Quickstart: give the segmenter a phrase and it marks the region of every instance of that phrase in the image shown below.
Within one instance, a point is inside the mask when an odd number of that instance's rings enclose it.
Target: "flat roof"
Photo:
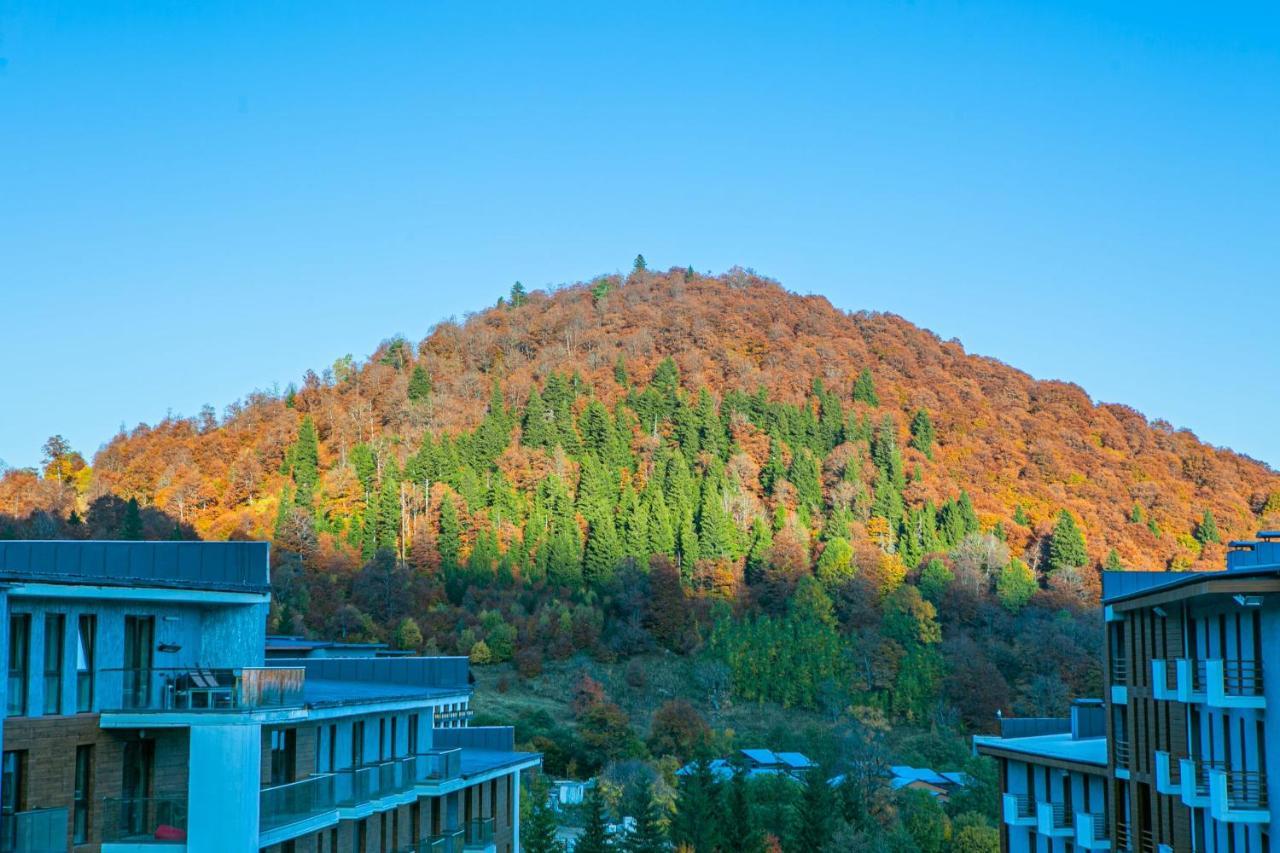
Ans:
[[[1256,569],[1238,569],[1198,572],[1150,573],[1103,572],[1104,588],[1103,604],[1108,605],[1137,600],[1149,595],[1161,594],[1179,590],[1197,584],[1237,584],[1254,580],[1274,579],[1280,577],[1280,570],[1273,568],[1260,568]],[[1161,583],[1157,582],[1117,589],[1113,593],[1107,594],[1107,574],[1152,574],[1166,579]]]
[[[505,768],[518,766],[542,758],[540,753],[475,749],[463,746],[460,758],[460,772],[465,779]]]
[[[1103,737],[1073,739],[1070,732],[1019,738],[1007,738],[977,735],[972,739],[976,748],[988,747],[1005,752],[1024,754],[1031,757],[1107,767],[1107,739]]]
[[[63,540],[0,540],[0,581],[107,586],[156,587],[260,593],[269,593],[269,542],[214,542]]]
[[[312,707],[340,706],[378,702],[445,698],[458,695],[459,690],[407,684],[331,680],[306,677],[303,686],[303,704]]]

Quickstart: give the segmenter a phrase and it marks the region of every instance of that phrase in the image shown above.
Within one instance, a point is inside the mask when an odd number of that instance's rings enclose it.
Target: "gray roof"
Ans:
[[[498,751],[475,749],[463,747],[460,759],[461,775],[465,778],[473,777],[487,772],[521,764],[540,757],[540,753],[535,753],[511,751]]]
[[[269,593],[269,542],[94,541],[17,540],[0,542],[0,581],[127,586],[169,587],[204,590]]]
[[[400,701],[438,698],[457,694],[456,690],[413,685],[330,680],[307,677],[303,685],[303,703],[311,707],[339,706],[350,704],[364,704],[383,701]]]
[[[973,741],[976,747],[987,746],[1012,752],[1024,753],[1031,757],[1047,758],[1105,767],[1107,763],[1107,739],[1103,737],[1076,739],[1068,732],[1063,733],[1021,738],[1004,738],[993,736],[974,736]]]

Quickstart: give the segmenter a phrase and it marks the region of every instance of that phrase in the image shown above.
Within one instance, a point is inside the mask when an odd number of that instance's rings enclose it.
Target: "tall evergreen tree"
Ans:
[[[1087,555],[1084,537],[1071,513],[1064,508],[1060,512],[1051,537],[1049,548],[1049,565],[1052,570],[1084,566],[1087,562]]]
[[[768,456],[765,465],[761,468],[759,478],[766,495],[772,496],[777,483],[785,477],[786,469],[783,460],[779,441],[770,436]]]
[[[548,405],[535,387],[531,392],[525,408],[522,424],[521,441],[522,446],[552,449],[558,444],[559,435],[554,412]]]
[[[1104,570],[1111,571],[1124,571],[1125,567],[1116,549],[1112,548],[1109,552],[1103,566]]]
[[[719,823],[712,817],[720,811],[720,786],[707,761],[700,760],[695,763],[691,773],[679,777],[675,812],[671,824],[671,839],[677,846],[685,845],[695,853],[714,853],[720,844]]]
[[[669,846],[664,825],[664,816],[662,807],[653,796],[652,786],[645,785],[642,789],[638,812],[635,816],[635,827],[628,835],[622,847],[623,853],[667,853]]]
[[[921,452],[929,459],[933,459],[933,446],[935,439],[935,429],[927,411],[921,408],[915,414],[911,423],[911,446]]]
[[[410,400],[416,403],[424,403],[429,401],[433,390],[433,384],[429,374],[423,364],[416,364],[410,376],[407,388],[407,395]]]
[[[119,532],[119,539],[124,540],[143,540],[143,530],[140,512],[139,503],[136,497],[130,497],[126,505]]]
[[[440,501],[439,518],[439,533],[437,541],[437,548],[441,562],[441,568],[447,572],[458,568],[461,545],[461,529],[457,509],[453,500],[448,494]]]
[[[872,375],[869,369],[865,368],[860,372],[853,389],[853,400],[873,406],[879,406],[879,399],[875,389]]]
[[[583,564],[583,577],[587,582],[595,584],[606,582],[612,578],[622,553],[615,522],[611,510],[593,509],[591,515],[587,516],[588,526],[587,539]]]
[[[787,846],[789,853],[806,853],[824,850],[832,838],[835,808],[833,792],[827,780],[829,774],[814,768],[806,774],[797,813],[795,829]]]
[[[726,807],[722,812],[722,825],[723,849],[735,853],[763,853],[763,844],[751,808],[745,771],[740,770],[735,773],[728,786]]]
[[[793,454],[792,461],[787,477],[796,489],[798,503],[814,511],[820,509],[822,504],[822,496],[821,477],[817,462],[807,448],[801,448]]]
[[[597,787],[591,787],[584,800],[583,817],[583,831],[574,844],[574,853],[608,853],[614,849],[608,834],[603,800]]]
[[[318,437],[313,419],[308,415],[302,419],[297,439],[290,452],[290,467],[295,489],[295,504],[309,511],[314,507],[314,493],[319,480],[319,462]]]

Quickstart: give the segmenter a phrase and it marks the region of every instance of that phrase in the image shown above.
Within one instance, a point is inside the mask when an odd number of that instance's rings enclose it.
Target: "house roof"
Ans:
[[[1107,741],[1106,737],[1084,738],[1075,738],[1069,732],[1047,735],[1018,738],[1005,738],[994,736],[973,736],[974,747],[981,752],[985,749],[995,749],[1000,751],[1024,754],[1030,757],[1103,767],[1107,766]]]

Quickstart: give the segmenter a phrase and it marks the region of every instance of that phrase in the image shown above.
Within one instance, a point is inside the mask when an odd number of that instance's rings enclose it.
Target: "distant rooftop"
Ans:
[[[86,541],[19,540],[0,542],[0,582],[48,583],[138,587],[166,587],[205,590],[262,593],[269,592],[269,542]]]
[[[294,635],[267,635],[265,649],[266,658],[271,659],[283,657],[318,657],[333,656],[356,657],[371,657],[387,653],[387,643],[362,643],[321,640],[313,640]]]
[[[468,659],[464,657],[411,657],[375,658],[364,657],[332,657],[272,658],[271,666],[300,667],[305,670],[303,702],[313,707],[388,701],[438,698],[472,692],[472,687]]]

